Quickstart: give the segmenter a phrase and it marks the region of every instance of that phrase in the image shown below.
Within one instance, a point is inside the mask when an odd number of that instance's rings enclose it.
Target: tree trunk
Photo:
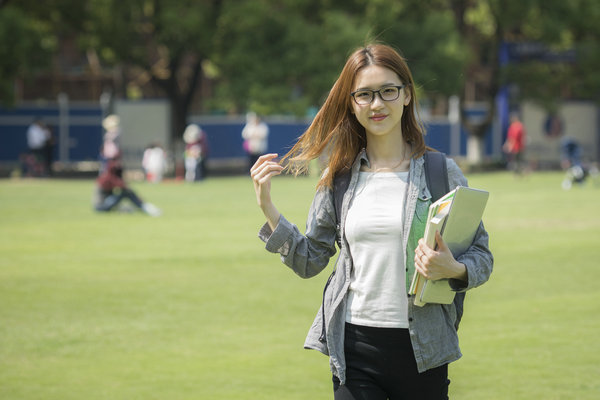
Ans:
[[[181,140],[182,136],[187,124],[187,107],[182,103],[181,99],[175,98],[170,98],[171,116],[171,135],[169,136],[171,140],[171,147],[179,140]]]
[[[188,123],[187,117],[194,95],[200,84],[201,80],[202,69],[201,65],[203,58],[198,56],[192,70],[192,75],[184,90],[182,90],[179,85],[177,80],[181,58],[179,55],[170,60],[170,76],[166,79],[160,79],[154,76],[152,77],[164,90],[169,100],[171,121],[170,120],[171,131],[169,137],[168,149],[174,156],[176,164],[181,157],[180,151],[182,144],[182,135]]]

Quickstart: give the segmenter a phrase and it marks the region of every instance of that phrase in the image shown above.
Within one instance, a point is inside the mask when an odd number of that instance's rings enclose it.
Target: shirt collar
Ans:
[[[357,158],[358,158],[360,165],[366,165],[369,169],[370,167],[370,162],[367,156],[366,149],[367,148],[362,148]]]

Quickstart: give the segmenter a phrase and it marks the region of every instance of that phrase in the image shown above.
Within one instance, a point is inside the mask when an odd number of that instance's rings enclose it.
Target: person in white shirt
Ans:
[[[267,124],[261,120],[261,119],[255,112],[249,112],[246,116],[246,124],[242,131],[242,137],[244,140],[244,148],[248,155],[249,167],[250,169],[262,154],[266,153],[268,146],[269,129]]]
[[[46,143],[51,139],[51,134],[42,121],[38,116],[28,128],[27,133],[27,143],[30,155],[32,156],[31,162],[28,163],[28,168],[33,171],[28,171],[31,175],[35,175],[37,176],[46,174],[46,158],[45,149]]]

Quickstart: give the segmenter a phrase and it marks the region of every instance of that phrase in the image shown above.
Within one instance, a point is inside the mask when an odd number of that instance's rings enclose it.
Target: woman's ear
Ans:
[[[406,95],[405,96],[404,102],[404,106],[408,106],[411,100],[411,93],[409,91],[405,91]]]

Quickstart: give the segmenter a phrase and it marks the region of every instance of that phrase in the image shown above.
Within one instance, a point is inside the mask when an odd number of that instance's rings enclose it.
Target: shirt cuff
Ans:
[[[452,290],[456,292],[461,292],[466,290],[468,286],[468,282],[462,280],[456,279],[451,278],[450,280],[449,278],[449,284]]]
[[[467,280],[456,279],[454,278],[449,279],[449,284],[452,290],[456,292],[461,292],[466,291],[469,287],[469,268],[467,263],[461,260],[462,257],[457,257],[457,261],[465,265],[465,269],[467,276]]]
[[[289,250],[288,240],[293,231],[293,225],[289,222],[281,215],[277,225],[273,231],[267,222],[264,224],[259,231],[258,237],[264,242],[266,243],[266,250],[273,253],[279,253],[285,256]]]

